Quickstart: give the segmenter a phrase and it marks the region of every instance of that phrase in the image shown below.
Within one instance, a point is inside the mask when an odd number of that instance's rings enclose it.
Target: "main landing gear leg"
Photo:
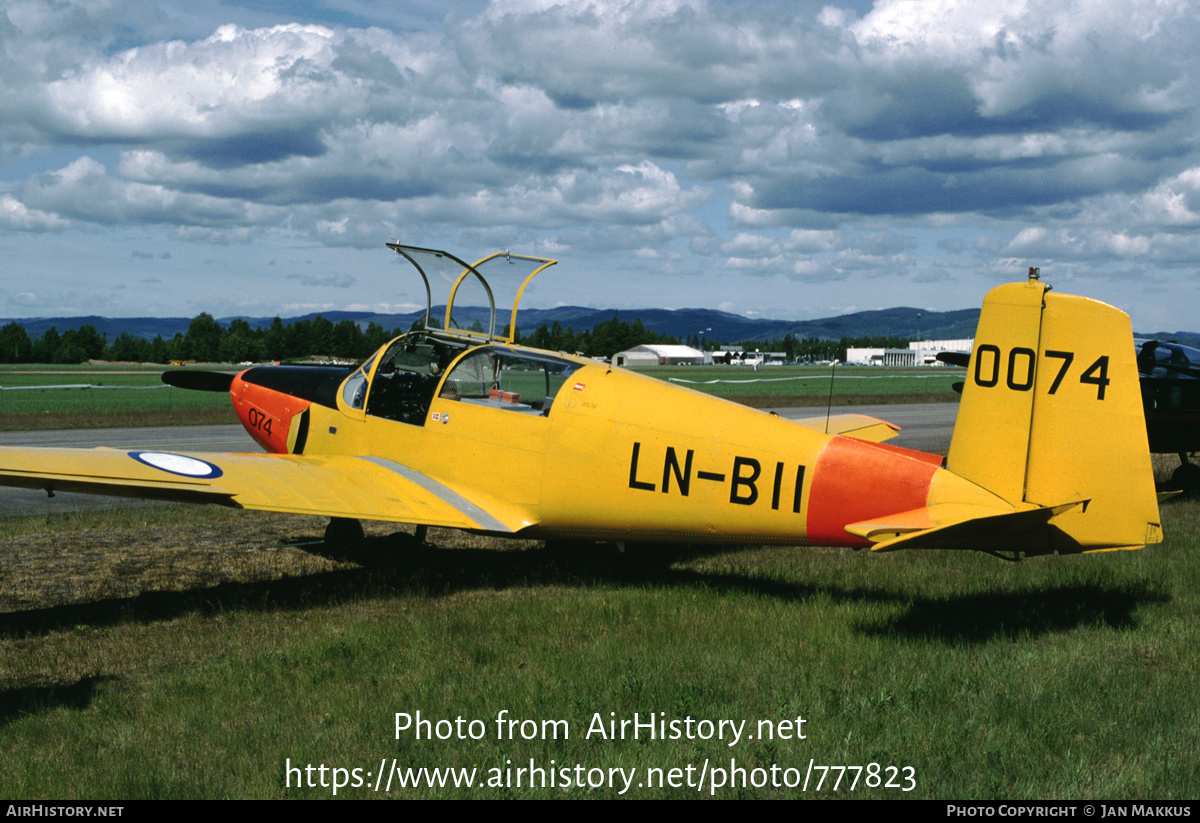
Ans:
[[[360,522],[354,518],[331,518],[325,530],[324,541],[326,545],[350,548],[357,546],[364,538],[364,531]]]
[[[1180,467],[1173,473],[1171,481],[1173,487],[1187,491],[1194,490],[1200,486],[1200,467],[1192,463],[1187,452],[1180,452],[1179,455],[1181,463]]]

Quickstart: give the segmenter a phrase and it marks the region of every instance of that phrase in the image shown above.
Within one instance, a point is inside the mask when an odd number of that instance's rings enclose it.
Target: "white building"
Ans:
[[[785,352],[764,352],[757,350],[749,353],[739,346],[735,346],[728,349],[716,350],[710,353],[710,363],[719,364],[742,365],[756,367],[762,365],[782,365],[787,359]]]
[[[639,346],[614,354],[612,358],[613,365],[624,367],[634,367],[668,365],[698,365],[712,362],[711,357],[700,351],[691,347],[682,345],[648,345]]]
[[[927,340],[910,342],[908,349],[860,348],[848,348],[847,353],[847,364],[901,367],[928,366],[939,366],[944,365],[935,358],[939,352],[956,352],[970,354],[973,348],[973,338],[953,340]]]

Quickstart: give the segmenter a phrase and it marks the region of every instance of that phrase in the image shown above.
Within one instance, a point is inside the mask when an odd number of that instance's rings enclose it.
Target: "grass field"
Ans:
[[[174,425],[237,422],[227,394],[183,390],[163,385],[160,376],[162,368],[89,366],[85,367],[36,367],[20,366],[0,370],[0,430],[14,430]]]
[[[953,391],[952,384],[963,379],[963,370],[955,368],[888,368],[808,366],[788,367],[762,367],[757,370],[742,366],[720,366],[702,367],[688,366],[638,370],[642,373],[713,395],[723,397],[755,407],[825,406],[833,393],[833,405],[929,402],[957,402],[959,395]]]
[[[164,386],[160,378],[162,367],[116,366],[12,366],[0,369],[0,430],[58,429],[229,423],[237,422],[226,394],[184,390]],[[683,367],[648,370],[644,373],[700,391],[756,407],[823,406],[830,400],[830,369],[813,367],[763,368],[756,372],[747,367]],[[958,401],[950,386],[962,376],[958,369],[842,369],[834,372],[833,405]]]
[[[828,549],[691,550],[678,547],[545,547],[537,543],[498,544],[461,533],[430,531],[438,549],[415,548],[378,525],[360,555],[331,554],[313,542],[323,527],[320,519],[173,507],[4,521],[0,597],[0,773],[11,798],[331,797],[336,776],[339,797],[616,797],[663,797],[774,797],[1176,799],[1200,796],[1194,753],[1200,745],[1195,691],[1200,613],[1200,503],[1184,500],[1163,506],[1166,543],[1138,552],[1036,559],[1014,565],[976,554],[921,552],[875,555]],[[477,786],[407,787],[375,792],[376,775],[397,768],[465,768]],[[635,716],[680,724],[677,739],[607,739],[596,730]],[[685,725],[687,720],[745,722],[740,740],[699,738],[707,725]],[[414,720],[419,711],[426,739],[396,728],[397,712]],[[834,791],[835,771],[817,788],[822,766],[853,766]],[[530,762],[557,785],[528,787]],[[497,718],[536,722],[497,727]]]

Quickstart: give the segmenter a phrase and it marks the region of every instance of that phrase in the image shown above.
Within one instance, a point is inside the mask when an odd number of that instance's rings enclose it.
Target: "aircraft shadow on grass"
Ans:
[[[112,675],[97,675],[82,678],[74,683],[51,686],[31,686],[0,690],[0,725],[5,725],[22,717],[44,713],[56,708],[67,708],[81,710],[89,707],[96,693],[98,684],[118,678]]]
[[[362,563],[360,567],[257,582],[234,582],[188,591],[149,592],[130,598],[111,599],[0,614],[0,637],[28,637],[81,625],[102,626],[131,622],[150,623],[192,613],[210,614],[321,607],[371,597],[410,595],[441,597],[464,591],[611,584],[623,586],[702,587],[720,592],[747,593],[797,603],[824,597],[837,602],[908,603],[906,611],[885,623],[858,627],[865,634],[979,644],[996,638],[1027,639],[1088,625],[1124,629],[1135,627],[1134,614],[1138,606],[1170,600],[1164,590],[1142,583],[1072,585],[1018,592],[930,598],[880,588],[780,582],[744,574],[679,568],[678,564],[725,552],[728,548],[646,543],[621,554],[613,544],[569,544],[525,551],[412,547],[412,535],[402,534],[367,538],[354,550],[312,544],[304,548],[331,558]]]
[[[1133,614],[1140,605],[1168,602],[1170,596],[1143,583],[1107,586],[1093,584],[1075,585],[1008,593],[967,595],[946,599],[915,598],[911,606],[904,615],[881,626],[861,627],[864,634],[931,639],[947,642],[981,643],[1000,638],[1015,640],[1028,639],[1087,626],[1102,626],[1115,629],[1130,629],[1137,626]]]

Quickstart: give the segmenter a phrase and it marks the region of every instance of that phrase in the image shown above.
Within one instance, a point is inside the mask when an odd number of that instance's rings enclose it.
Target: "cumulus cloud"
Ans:
[[[101,224],[173,222],[180,214],[187,214],[189,222],[200,224],[228,221],[245,217],[249,204],[225,199],[185,193],[160,184],[145,184],[111,177],[104,166],[90,157],[84,156],[62,168],[36,176],[19,187],[18,194],[25,203],[37,209],[57,214],[65,221],[69,219]]]
[[[7,194],[0,196],[0,226],[13,230],[39,232],[59,230],[67,227],[68,222],[57,215],[29,207],[11,195]]]
[[[1136,157],[1137,142],[1113,137],[1156,128],[1189,111],[1184,73],[1145,55],[1147,38],[1177,36],[1186,7],[1168,4],[1136,8],[1132,27],[1111,6],[1065,3],[1035,9],[1015,0],[983,8],[959,2],[881,3],[860,19],[823,12],[819,21],[758,10],[744,14],[689,0],[616,0],[584,6],[500,1],[447,31],[445,38],[403,38],[391,32],[288,23],[254,30],[226,24],[196,41],[170,40],[93,56],[44,86],[43,121],[54,140],[83,139],[145,146],[127,150],[118,169],[126,180],[197,194],[291,205],[350,199],[396,201],[451,196],[478,205],[478,188],[507,191],[507,205],[518,208],[524,192],[556,191],[564,203],[582,203],[574,182],[598,172],[683,162],[694,179],[742,179],[730,213],[742,225],[780,225],[803,212],[881,214],[1007,210],[1152,183],[1157,169]],[[1071,117],[1070,133],[1029,133],[1026,122],[1041,108]],[[628,219],[629,202],[615,203],[608,190],[594,189],[596,203],[575,209],[576,219],[593,219],[615,206],[618,220]],[[1088,45],[1098,39],[1125,56],[1119,84],[1106,82],[1105,54]]]
[[[241,145],[251,161],[275,159],[288,149],[316,154],[320,144],[309,135],[314,124],[339,116],[353,116],[360,97],[355,79],[329,69],[333,59],[334,32],[324,27],[291,24],[248,32],[233,25],[222,26],[208,38],[195,43],[173,41],[128,49],[112,57],[102,58],[46,85],[47,114],[62,133],[121,140],[166,139],[197,140],[191,150],[219,155],[222,149],[234,151]],[[265,141],[261,147],[244,139],[255,132]]]

